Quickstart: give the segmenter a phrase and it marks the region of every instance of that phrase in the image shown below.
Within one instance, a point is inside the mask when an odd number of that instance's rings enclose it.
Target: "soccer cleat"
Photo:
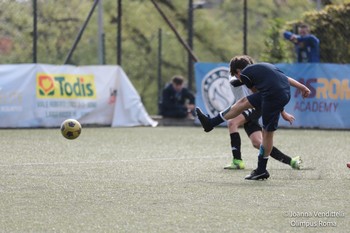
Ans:
[[[258,173],[257,169],[255,170],[253,170],[250,175],[248,175],[244,178],[247,180],[262,180],[267,179],[271,176],[270,175],[266,169],[265,171],[261,173],[261,172]]]
[[[245,169],[245,164],[243,160],[235,159],[233,159],[231,164],[228,165],[224,167],[224,169],[235,170],[240,170]]]
[[[301,168],[302,161],[300,157],[301,156],[297,156],[297,157],[292,158],[290,165],[293,169],[300,170]]]
[[[198,118],[201,123],[202,127],[203,127],[205,132],[210,132],[213,128],[213,126],[211,126],[210,121],[209,115],[205,115],[201,110],[200,108],[196,107],[196,111],[197,115]]]

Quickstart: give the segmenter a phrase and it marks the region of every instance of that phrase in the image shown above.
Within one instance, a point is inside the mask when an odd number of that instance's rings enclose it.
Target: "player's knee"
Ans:
[[[259,149],[261,144],[261,142],[259,141],[252,141],[252,144],[254,148]]]
[[[236,127],[236,122],[233,120],[228,120],[227,122],[229,127],[231,128],[232,127]]]
[[[227,125],[228,123],[228,129],[229,127],[230,131],[237,131],[239,126],[235,120],[228,120]]]

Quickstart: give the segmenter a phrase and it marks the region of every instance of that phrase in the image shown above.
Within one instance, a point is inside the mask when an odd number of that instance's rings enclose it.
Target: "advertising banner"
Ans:
[[[117,66],[81,66],[81,67],[66,65],[62,66],[57,65],[35,64],[21,64],[17,65],[0,65],[0,128],[29,127],[58,127],[65,119],[72,118],[77,119],[81,124],[98,125],[108,125],[116,127],[120,126],[157,125],[148,115],[141,101],[139,96],[121,67]]]
[[[295,116],[296,120],[292,125],[280,118],[279,125],[284,127],[299,128],[345,129],[350,129],[350,86],[349,82],[350,78],[350,64],[344,64],[299,63],[297,64],[274,64],[287,75],[306,85],[312,92],[308,98],[303,99],[299,91],[295,88],[291,86],[291,100],[285,108],[285,110]],[[212,117],[236,101],[229,87],[229,63],[196,63],[195,68],[196,86],[197,84],[196,104]]]

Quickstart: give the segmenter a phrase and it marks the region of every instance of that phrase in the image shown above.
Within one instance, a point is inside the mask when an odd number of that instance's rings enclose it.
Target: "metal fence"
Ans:
[[[92,9],[94,2],[83,0],[78,1],[36,0],[0,0],[0,63],[40,63],[63,64],[74,44]],[[99,54],[101,43],[100,38],[105,39],[99,30],[98,12],[95,8],[95,13],[91,15],[90,21],[86,26],[84,33],[76,47],[70,63],[75,64],[97,64],[103,62],[103,58]],[[113,32],[113,39],[109,39],[106,43],[112,43],[112,46],[116,47],[115,32]],[[115,63],[115,53],[111,52],[107,54],[114,60],[110,63]],[[116,4],[110,7],[116,8]]]

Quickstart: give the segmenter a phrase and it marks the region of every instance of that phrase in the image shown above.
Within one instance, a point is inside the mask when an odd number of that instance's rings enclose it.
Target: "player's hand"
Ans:
[[[311,93],[310,89],[309,89],[305,86],[303,86],[302,90],[301,88],[302,96],[303,98],[307,98]]]
[[[293,121],[294,123],[295,118],[294,116],[290,114],[283,110],[281,113],[282,118],[286,121],[288,121],[292,126]]]

